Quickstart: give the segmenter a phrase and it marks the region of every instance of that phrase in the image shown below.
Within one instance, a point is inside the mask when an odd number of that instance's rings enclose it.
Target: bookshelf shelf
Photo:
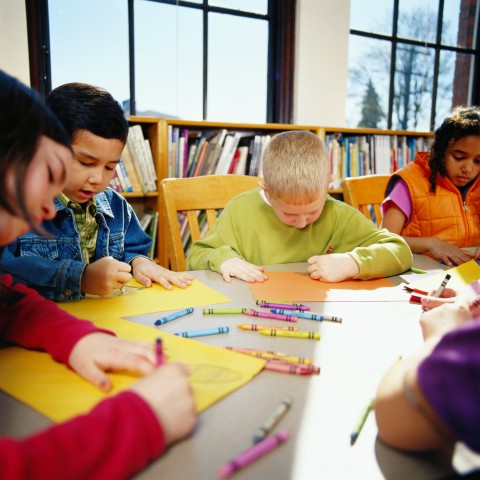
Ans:
[[[336,180],[331,186],[329,193],[338,198],[343,198],[342,181],[345,176],[352,176],[370,173],[384,173],[381,168],[388,169],[390,174],[399,164],[399,145],[413,144],[424,149],[428,148],[428,140],[432,136],[432,132],[416,132],[355,128],[345,128],[283,124],[253,124],[172,119],[136,116],[128,118],[130,126],[140,125],[144,138],[149,139],[157,179],[156,190],[147,193],[139,192],[125,192],[121,193],[134,205],[137,212],[145,207],[158,212],[158,232],[154,246],[154,257],[156,262],[169,269],[169,263],[164,230],[163,208],[158,190],[158,183],[161,179],[169,177],[186,176],[190,173],[195,173],[194,167],[188,163],[191,145],[199,145],[202,135],[212,139],[214,135],[224,131],[223,139],[228,135],[234,136],[236,132],[243,138],[259,136],[266,137],[283,131],[298,130],[308,130],[318,135],[326,142],[331,160],[332,172],[337,176]],[[381,142],[382,138],[392,146],[389,161],[385,160],[381,167],[374,162],[380,151],[375,142]],[[181,150],[183,154],[183,170],[178,163],[176,145],[182,131],[185,138]],[[366,142],[369,146],[368,155],[374,155],[369,161],[364,159],[365,154],[355,150],[360,142]],[[213,163],[212,172],[198,170],[197,174],[222,173],[214,170],[220,165]],[[361,167],[352,163],[361,156]],[[258,175],[261,171],[244,171],[247,174]],[[247,140],[240,140],[238,145],[247,146]],[[253,141],[249,146],[248,155],[252,155]],[[407,150],[411,160],[415,150]],[[234,171],[224,173],[243,173]]]

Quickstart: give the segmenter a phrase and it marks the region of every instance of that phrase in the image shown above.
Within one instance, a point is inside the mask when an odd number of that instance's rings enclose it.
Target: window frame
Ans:
[[[198,3],[180,0],[146,0],[154,2],[203,10],[203,120],[207,120],[208,96],[208,14],[212,12],[259,19],[268,21],[269,27],[267,78],[267,95],[266,118],[267,123],[292,123],[293,115],[293,86],[295,39],[296,0],[268,0],[268,13],[263,15],[208,5],[208,0]],[[52,89],[49,29],[48,0],[26,0],[27,26],[28,32],[31,85],[44,99]],[[130,94],[131,115],[135,115],[135,56],[134,33],[134,0],[127,0],[129,47],[127,53],[129,56]]]
[[[349,29],[349,36],[354,35],[367,38],[388,41],[391,43],[390,67],[389,80],[389,91],[387,119],[387,129],[392,129],[395,72],[396,64],[396,53],[399,44],[404,44],[422,47],[432,48],[434,51],[434,68],[432,94],[432,103],[430,115],[430,128],[433,132],[435,122],[438,82],[438,76],[440,64],[440,55],[442,51],[447,51],[472,55],[474,64],[473,71],[473,78],[471,78],[472,89],[470,101],[473,104],[478,105],[480,101],[480,89],[478,83],[480,79],[480,5],[477,6],[476,31],[476,38],[473,39],[475,48],[470,48],[445,45],[441,43],[443,22],[444,0],[438,0],[438,7],[437,30],[435,42],[420,41],[397,36],[398,27],[399,9],[399,4],[400,0],[394,0],[393,4],[392,23],[392,35],[379,34],[355,29]]]

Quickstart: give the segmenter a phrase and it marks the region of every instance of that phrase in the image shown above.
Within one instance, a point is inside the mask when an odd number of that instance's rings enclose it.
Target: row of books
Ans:
[[[336,189],[341,188],[343,179],[347,177],[360,176],[372,174],[390,174],[414,160],[416,152],[429,150],[429,137],[423,137],[388,135],[346,135],[339,133],[333,133],[326,136],[326,144],[328,148],[331,167],[331,171],[335,178],[329,188]]]
[[[177,178],[214,174],[236,174],[262,176],[262,170],[264,151],[270,140],[270,135],[249,131],[228,131],[227,129],[193,130],[186,128],[178,128],[170,125],[168,135],[168,176]]]
[[[110,186],[119,192],[132,192],[145,193],[157,191],[157,176],[151,148],[149,140],[144,138],[143,132],[140,125],[133,125],[129,129],[126,145],[122,153],[120,161],[116,167],[114,176],[110,184]]]
[[[152,239],[152,242],[148,256],[153,259],[155,252],[155,246],[157,241],[159,212],[148,208],[145,208],[138,216],[139,221],[142,228]]]

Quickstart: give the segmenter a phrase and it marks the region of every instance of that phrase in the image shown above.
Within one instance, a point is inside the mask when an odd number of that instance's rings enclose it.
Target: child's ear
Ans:
[[[257,183],[260,188],[267,194],[267,188],[264,182],[265,181],[259,180]]]

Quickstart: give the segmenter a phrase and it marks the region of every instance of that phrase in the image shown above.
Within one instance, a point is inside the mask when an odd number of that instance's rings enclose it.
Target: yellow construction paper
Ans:
[[[123,317],[206,305],[229,302],[231,300],[194,278],[190,287],[183,289],[174,286],[172,290],[168,290],[154,283],[151,288],[137,289],[132,289],[124,293],[107,297],[89,297],[73,302],[58,303],[60,308],[80,318],[94,319],[107,315],[111,315],[115,317]],[[141,286],[134,281],[128,285]]]
[[[457,290],[480,279],[480,267],[475,260],[471,260],[463,264],[424,278],[417,281],[409,283],[407,287],[424,291],[428,293],[438,288],[448,272],[451,276],[451,277],[446,287]]]
[[[105,398],[128,388],[138,378],[127,374],[109,374],[114,386],[110,394],[105,394],[64,365],[53,360],[47,353],[13,347],[0,350],[0,388],[10,395],[26,404],[56,422],[61,422],[88,411]],[[190,378],[195,399],[197,412],[201,412],[219,400],[247,383],[262,370],[265,361],[218,347],[210,346],[195,340],[182,338],[128,321],[109,317],[93,322],[99,327],[114,331],[119,337],[131,340],[146,341],[154,341],[158,336],[162,338],[165,352],[168,356],[167,362],[180,361],[188,365],[191,371]]]

